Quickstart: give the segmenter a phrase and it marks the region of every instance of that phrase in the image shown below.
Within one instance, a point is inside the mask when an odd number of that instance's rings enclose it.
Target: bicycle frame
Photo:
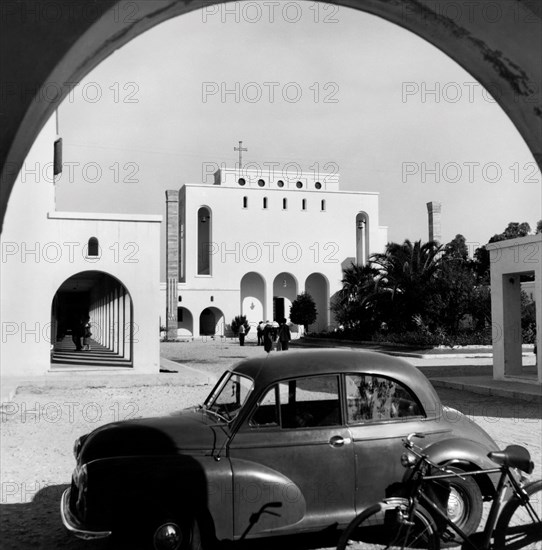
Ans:
[[[407,438],[408,443],[404,446],[418,458],[414,466],[412,476],[415,482],[410,498],[412,504],[409,509],[412,517],[420,501],[426,509],[437,514],[445,524],[458,534],[470,550],[489,550],[491,546],[491,540],[500,515],[502,505],[506,500],[506,494],[509,488],[524,501],[529,498],[506,464],[498,467],[459,473],[453,472],[431,475],[426,475],[425,470],[428,466],[445,472],[444,468],[431,462],[427,456],[413,448],[412,442]],[[445,479],[471,477],[482,474],[500,473],[496,491],[496,495],[492,502],[483,532],[477,534],[476,545],[472,542],[471,538],[448,517],[423,490],[424,483],[428,481]],[[535,514],[529,504],[530,514]]]

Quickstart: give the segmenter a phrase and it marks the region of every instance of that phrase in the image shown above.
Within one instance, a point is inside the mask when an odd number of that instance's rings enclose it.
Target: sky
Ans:
[[[239,156],[233,149],[243,140],[243,163],[264,168],[272,162],[278,172],[285,168],[339,173],[341,190],[380,192],[380,224],[387,226],[389,241],[428,239],[426,202],[442,202],[442,241],[447,242],[460,232],[465,236],[471,252],[512,221],[528,222],[533,229],[542,217],[541,175],[531,154],[515,127],[488,92],[454,61],[415,34],[375,16],[334,5],[305,2],[281,2],[270,9],[250,1],[204,8],[158,25],[115,52],[75,87],[59,109],[59,133],[64,140],[64,170],[56,189],[57,210],[165,214],[165,189],[178,189],[185,183],[212,182],[211,174],[219,165],[234,166]]]

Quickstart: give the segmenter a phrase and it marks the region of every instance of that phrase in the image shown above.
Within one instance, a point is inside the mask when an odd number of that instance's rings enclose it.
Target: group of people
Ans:
[[[269,353],[273,348],[276,343],[276,351],[284,351],[288,350],[291,337],[290,329],[285,318],[279,323],[281,324],[260,321],[257,327],[257,345],[263,345],[266,352]]]
[[[275,346],[277,351],[283,351],[288,350],[291,337],[290,329],[285,319],[282,319],[281,323],[266,321],[260,321],[257,327],[257,346],[263,345],[264,349],[268,354]],[[248,331],[242,323],[239,329],[238,334],[240,346],[244,346],[245,338]]]
[[[75,345],[77,351],[90,351],[90,337],[92,336],[91,329],[90,321],[90,317],[86,317],[82,318],[77,322],[74,325],[72,329],[72,340]]]

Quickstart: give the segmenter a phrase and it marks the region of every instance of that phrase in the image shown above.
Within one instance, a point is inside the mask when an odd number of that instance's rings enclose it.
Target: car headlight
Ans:
[[[401,463],[403,467],[408,468],[413,467],[416,462],[417,457],[412,453],[410,452],[406,452],[401,455]]]
[[[74,475],[74,482],[77,488],[76,508],[81,518],[85,517],[86,511],[86,502],[87,484],[88,474],[86,464],[76,468]]]
[[[85,465],[80,466],[75,469],[74,476],[74,481],[78,488],[81,490],[86,488],[88,476],[87,467],[86,463]]]
[[[73,450],[73,454],[77,461],[78,458],[83,444],[87,437],[87,435],[83,435],[76,439],[74,443]]]
[[[80,437],[76,439],[73,446],[73,454],[76,459],[77,459],[82,446],[81,438]]]

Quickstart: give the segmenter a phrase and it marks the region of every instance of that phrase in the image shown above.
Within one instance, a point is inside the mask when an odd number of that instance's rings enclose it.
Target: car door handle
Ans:
[[[329,440],[329,444],[333,447],[341,447],[346,444],[350,444],[351,440],[350,438],[344,438],[341,436],[336,435],[338,436],[334,436]]]

